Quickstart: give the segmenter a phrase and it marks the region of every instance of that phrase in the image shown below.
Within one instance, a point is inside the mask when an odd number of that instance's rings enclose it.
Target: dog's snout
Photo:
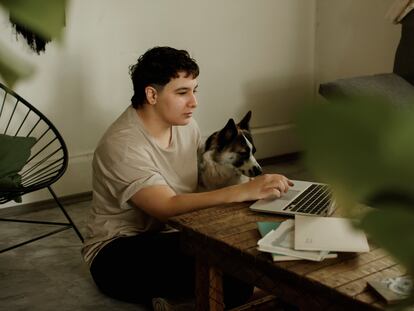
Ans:
[[[262,170],[261,167],[257,166],[253,166],[255,167],[251,168],[249,173],[251,174],[249,175],[254,177],[262,174]]]

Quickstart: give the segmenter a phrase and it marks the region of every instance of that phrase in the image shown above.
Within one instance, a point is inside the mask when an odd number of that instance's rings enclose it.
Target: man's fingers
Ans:
[[[287,192],[290,186],[293,186],[293,182],[290,181],[290,180],[283,176],[275,174],[276,175],[271,175],[265,182],[266,186],[270,187],[277,188],[282,192]]]
[[[288,192],[289,188],[293,186],[293,182],[289,180],[289,179],[282,175],[276,174],[266,174],[256,178],[257,181],[260,177],[261,178],[262,190],[266,189],[263,193],[269,197],[273,196],[274,198],[278,198],[282,196],[282,194]]]
[[[267,192],[268,192],[266,196],[266,197],[270,197],[279,198],[281,197],[281,193],[279,189],[275,188],[269,188]]]

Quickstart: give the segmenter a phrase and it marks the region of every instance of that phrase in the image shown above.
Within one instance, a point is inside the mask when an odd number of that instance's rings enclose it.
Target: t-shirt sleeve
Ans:
[[[145,187],[157,185],[167,185],[166,181],[157,168],[153,163],[149,154],[145,149],[135,148],[131,148],[124,144],[111,144],[111,146],[103,146],[95,151],[94,166],[95,180],[99,179],[98,183],[100,183],[118,201],[120,206],[127,201],[137,192]]]

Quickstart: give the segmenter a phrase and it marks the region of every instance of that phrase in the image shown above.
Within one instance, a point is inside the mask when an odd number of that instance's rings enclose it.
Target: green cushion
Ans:
[[[18,174],[15,174],[6,176],[0,178],[0,189],[3,190],[7,190],[15,188],[20,186],[21,182],[21,176]]]
[[[12,189],[18,188],[21,184],[21,177],[18,173],[13,175],[7,176],[0,178],[0,190],[2,191],[6,191]],[[9,192],[9,199],[13,199],[15,202],[20,203],[22,202],[22,199],[20,195],[16,196],[13,192]]]
[[[20,186],[20,177],[18,174],[23,167],[30,156],[32,146],[36,143],[36,139],[33,137],[17,137],[1,134],[0,135],[0,189],[8,189]]]

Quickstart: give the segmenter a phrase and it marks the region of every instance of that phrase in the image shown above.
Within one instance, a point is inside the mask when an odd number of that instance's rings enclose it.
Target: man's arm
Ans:
[[[146,187],[135,193],[131,199],[135,205],[143,210],[148,214],[162,221],[166,221],[169,218],[186,212],[222,204],[255,200],[273,196],[280,197],[282,193],[286,192],[292,184],[285,176],[277,174],[265,174],[245,183],[227,187],[212,191],[206,192],[182,194],[176,194],[169,186],[163,185]]]

